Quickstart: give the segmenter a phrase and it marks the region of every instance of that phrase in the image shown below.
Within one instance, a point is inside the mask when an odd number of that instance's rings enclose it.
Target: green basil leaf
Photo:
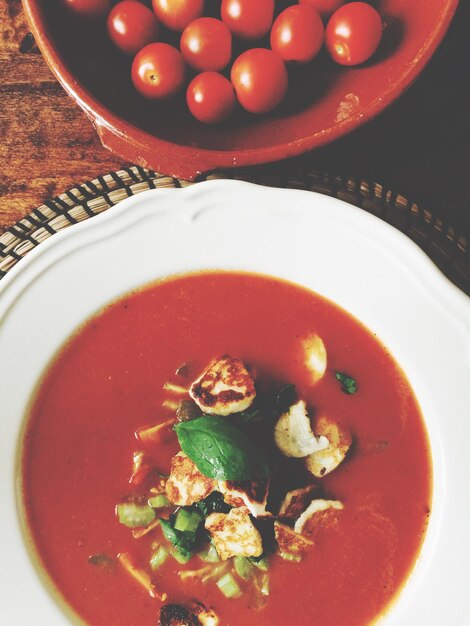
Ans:
[[[263,453],[243,432],[231,424],[227,419],[215,416],[204,416],[190,421],[177,424],[174,428],[183,451],[196,465],[200,472],[212,479],[237,481],[244,480],[255,480],[265,478],[268,474],[268,465]]]
[[[341,390],[345,393],[351,395],[357,392],[358,387],[356,380],[347,374],[340,372],[334,372],[337,379],[341,384]]]

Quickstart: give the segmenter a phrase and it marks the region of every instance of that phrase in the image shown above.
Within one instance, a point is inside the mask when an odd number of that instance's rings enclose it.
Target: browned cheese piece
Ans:
[[[225,355],[212,361],[207,368],[191,386],[189,391],[190,395],[205,414],[227,416],[231,414],[243,411],[249,408],[256,396],[254,382],[242,361],[229,355]]]
[[[344,505],[340,501],[332,500],[317,499],[312,501],[308,507],[297,520],[294,526],[295,532],[310,538],[315,536],[321,530],[329,528],[337,524],[339,520],[340,512],[344,509]]]
[[[252,523],[247,507],[233,508],[228,514],[220,513],[213,513],[208,516],[205,523],[205,527],[208,531],[215,546],[220,559],[225,560],[233,556],[243,556],[248,557],[261,555],[263,551],[262,539],[260,533]]]
[[[317,421],[315,431],[317,436],[326,438],[329,442],[326,448],[309,455],[305,460],[306,467],[315,477],[320,478],[326,475],[338,467],[338,466],[344,459],[352,443],[352,437],[350,431],[336,422],[325,416],[321,416]]]
[[[179,452],[172,458],[170,475],[166,483],[165,489],[168,499],[172,504],[180,506],[188,506],[205,498],[216,488],[216,482],[202,474],[191,459],[183,452]]]
[[[291,519],[297,519],[306,508],[312,500],[314,494],[319,488],[315,485],[308,485],[305,487],[299,488],[288,492],[284,498],[281,504],[278,515],[279,517]]]
[[[226,503],[234,507],[241,507],[246,506],[253,517],[266,517],[272,515],[266,509],[269,485],[268,479],[254,481],[219,481],[217,489],[223,496]]]
[[[290,527],[276,520],[274,524],[275,537],[278,544],[279,552],[300,557],[314,545],[313,541],[296,532]]]

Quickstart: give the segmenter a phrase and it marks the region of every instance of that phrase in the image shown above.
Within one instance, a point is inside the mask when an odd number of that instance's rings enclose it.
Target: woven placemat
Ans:
[[[421,247],[452,282],[470,296],[470,259],[469,236],[459,232],[442,218],[420,207],[403,196],[385,188],[380,184],[354,178],[315,172],[307,172],[281,180],[275,175],[258,175],[254,178],[240,173],[233,178],[271,186],[309,190],[336,197],[359,207],[379,217],[406,234]],[[60,230],[99,214],[128,197],[154,188],[178,188],[198,183],[190,183],[162,175],[138,166],[132,166],[84,183],[52,199],[31,212],[0,236],[0,279],[33,248]],[[212,175],[208,179],[228,177],[225,175]]]

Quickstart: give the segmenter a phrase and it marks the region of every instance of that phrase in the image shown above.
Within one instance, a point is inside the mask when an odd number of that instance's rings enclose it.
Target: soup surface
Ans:
[[[382,614],[409,574],[422,544],[431,507],[431,464],[426,432],[417,402],[402,371],[375,337],[345,311],[306,289],[273,278],[243,273],[206,272],[168,279],[126,296],[86,323],[61,351],[45,376],[32,407],[23,445],[23,496],[28,525],[41,562],[63,597],[84,622],[93,626],[157,626],[163,601],[149,593],[123,566],[117,555],[128,555],[135,567],[147,573],[168,602],[185,604],[194,598],[215,610],[221,625],[365,626]],[[315,482],[327,498],[338,500],[344,505],[334,524],[325,524],[300,563],[273,554],[269,560],[269,593],[261,603],[249,592],[227,599],[215,584],[203,583],[197,575],[181,579],[180,572],[204,566],[196,556],[184,565],[169,557],[156,571],[148,568],[153,544],[163,541],[160,526],[138,539],[116,518],[116,504],[129,499],[133,455],[140,449],[135,430],[171,419],[178,396],[163,388],[169,380],[186,387],[215,358],[225,353],[240,358],[272,388],[291,382],[314,416],[325,414],[349,428],[353,442],[346,458],[336,470],[319,479],[308,478],[300,459],[290,460],[279,471],[293,474],[280,477],[293,488]],[[314,383],[303,354],[304,340],[314,334],[322,338],[327,354],[327,368],[322,378]],[[168,475],[172,456],[180,449],[176,435],[172,432],[147,453],[153,469]],[[358,384],[355,393],[346,393],[335,372],[346,372]]]

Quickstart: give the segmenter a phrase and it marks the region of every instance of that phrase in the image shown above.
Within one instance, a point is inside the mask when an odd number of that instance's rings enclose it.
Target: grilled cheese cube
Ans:
[[[276,520],[274,523],[275,536],[280,552],[300,557],[314,545],[313,541],[296,532],[290,527]]]
[[[192,614],[183,606],[174,604],[168,604],[161,607],[160,613],[159,626],[200,626],[197,616]]]
[[[297,520],[294,526],[294,532],[311,537],[320,529],[328,527],[337,523],[338,519],[338,511],[344,510],[344,506],[340,501],[332,500],[317,499],[312,501],[308,508],[303,512]]]
[[[305,402],[301,400],[289,408],[289,410],[281,415],[276,424],[274,430],[274,438],[277,446],[286,457],[302,458],[328,447],[328,441],[325,437],[321,436],[317,438],[314,434],[311,428],[310,419],[308,416]]]
[[[208,608],[202,603],[197,601],[193,601],[191,605],[191,610],[193,614],[197,617],[201,626],[219,626],[219,619],[216,613],[212,608]]]
[[[170,475],[165,485],[165,489],[168,499],[172,504],[180,506],[188,506],[205,498],[216,488],[216,482],[202,474],[197,468],[193,461],[183,452],[179,452],[171,459],[171,470]]]
[[[322,378],[325,373],[327,364],[327,352],[323,340],[318,335],[314,334],[303,341],[304,361],[305,364],[310,373],[312,382],[315,383]]]
[[[241,507],[246,506],[253,517],[265,517],[270,515],[266,510],[269,485],[269,479],[253,481],[219,481],[217,490],[224,496],[224,501],[228,504],[235,507]]]
[[[293,519],[297,519],[306,508],[312,500],[314,492],[319,488],[315,485],[308,485],[308,486],[289,491],[284,498],[281,504],[278,515],[279,517]]]
[[[306,469],[319,479],[337,468],[339,464],[343,461],[352,443],[352,437],[349,430],[325,416],[321,416],[317,421],[315,429],[317,434],[326,438],[330,444],[323,450],[315,452],[308,456],[305,460]]]
[[[260,533],[252,523],[247,507],[233,508],[228,514],[220,513],[212,513],[206,518],[205,527],[208,531],[215,546],[218,554],[222,561],[234,556],[243,556],[248,557],[261,555],[263,551],[262,539]]]
[[[256,396],[254,382],[242,361],[227,355],[225,355],[212,361],[207,368],[191,386],[189,392],[192,398],[205,414],[227,416],[231,414],[243,411],[249,408]]]

